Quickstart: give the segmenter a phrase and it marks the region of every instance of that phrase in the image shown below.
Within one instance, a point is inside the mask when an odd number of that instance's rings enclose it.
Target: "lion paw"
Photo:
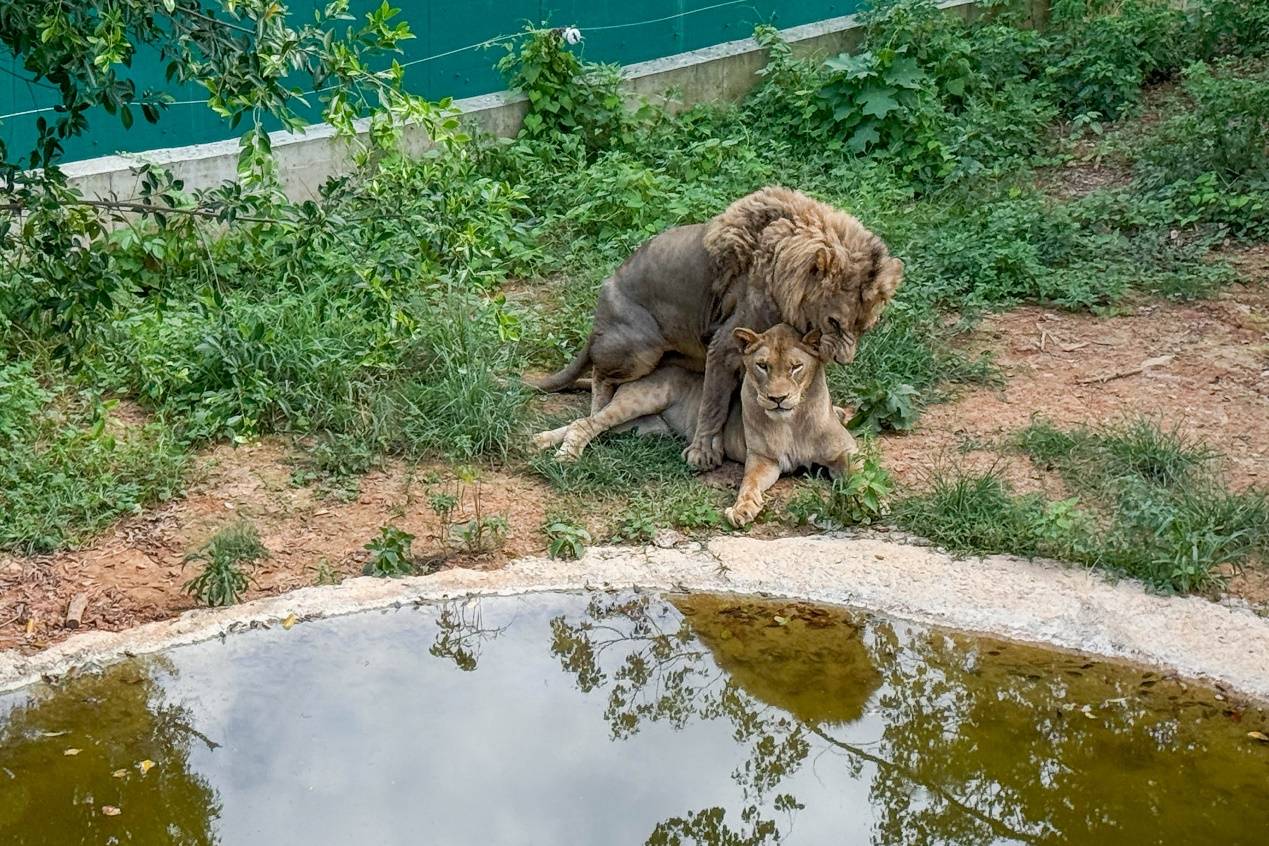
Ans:
[[[735,506],[725,509],[724,515],[730,525],[735,528],[740,528],[752,523],[761,508],[748,503],[737,503]]]
[[[555,460],[559,463],[572,463],[577,461],[580,457],[580,452],[566,445],[560,447],[555,454]]]
[[[544,450],[556,445],[556,441],[552,431],[545,431],[536,434],[532,438],[532,445],[534,449],[540,450]]]
[[[720,436],[707,440],[697,439],[683,451],[683,458],[694,468],[701,471],[711,470],[721,465],[723,457],[723,451]]]

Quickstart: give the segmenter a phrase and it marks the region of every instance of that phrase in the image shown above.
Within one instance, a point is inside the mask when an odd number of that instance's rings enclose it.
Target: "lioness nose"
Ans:
[[[777,405],[782,404],[784,400],[789,396],[787,395],[769,395],[768,396],[771,401]]]

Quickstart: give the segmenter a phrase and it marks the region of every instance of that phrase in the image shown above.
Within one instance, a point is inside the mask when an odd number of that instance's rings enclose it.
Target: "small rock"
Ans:
[[[686,537],[679,532],[672,529],[661,529],[656,532],[652,539],[652,544],[657,547],[663,549],[670,549],[685,541]]]

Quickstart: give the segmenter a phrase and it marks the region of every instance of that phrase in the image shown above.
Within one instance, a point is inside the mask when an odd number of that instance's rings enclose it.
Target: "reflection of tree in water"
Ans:
[[[607,691],[606,715],[616,739],[632,736],[644,722],[662,721],[681,728],[693,720],[726,719],[748,757],[732,774],[746,797],[739,830],[727,827],[722,808],[710,808],[660,823],[648,843],[744,846],[781,842],[771,811],[797,809],[793,796],[772,794],[815,750],[837,753],[854,778],[868,778],[876,844],[979,844],[995,842],[1203,842],[1240,843],[1269,824],[1263,753],[1244,742],[1245,730],[1264,726],[1265,713],[1247,710],[1233,726],[1220,713],[1229,706],[1195,688],[1042,650],[921,631],[908,635],[883,620],[858,621],[841,612],[786,603],[694,597],[675,600],[683,617],[662,601],[627,596],[594,598],[579,619],[555,618],[552,650],[583,691]],[[868,707],[883,728],[876,743],[849,743],[840,727],[858,718]]]
[[[221,810],[215,791],[189,767],[190,746],[198,744],[216,745],[193,728],[189,712],[166,701],[157,676],[166,669],[157,661],[143,667],[132,664],[117,667],[100,676],[81,676],[49,689],[30,693],[0,717],[0,842],[21,846],[99,843],[175,844],[198,846],[217,843],[213,825]],[[118,816],[108,816],[102,809],[110,805],[121,810]],[[155,765],[144,774],[137,764],[150,760]]]
[[[429,651],[432,656],[451,659],[458,669],[466,672],[475,671],[484,642],[495,640],[504,628],[485,628],[478,598],[459,601],[445,601],[439,605],[436,622],[438,633]]]
[[[812,679],[789,660],[809,648],[797,635],[823,622],[818,616],[794,610],[791,620],[763,611],[761,623],[753,618],[754,608],[703,597],[681,600],[685,620],[671,605],[638,596],[619,598],[593,596],[583,619],[573,622],[562,616],[552,621],[553,650],[584,691],[608,688],[606,715],[616,740],[634,735],[644,721],[664,721],[679,729],[694,719],[725,719],[731,724],[734,739],[748,754],[732,775],[745,797],[738,830],[728,826],[723,808],[707,808],[659,823],[647,842],[651,846],[694,843],[716,846],[753,846],[781,842],[780,830],[770,815],[779,811],[790,818],[801,806],[791,794],[773,794],[778,785],[801,766],[810,753],[809,738],[819,720],[838,722],[857,718],[880,681],[852,631],[832,640],[818,639],[837,661],[820,667],[821,679]],[[604,656],[611,651],[621,659],[614,670]]]

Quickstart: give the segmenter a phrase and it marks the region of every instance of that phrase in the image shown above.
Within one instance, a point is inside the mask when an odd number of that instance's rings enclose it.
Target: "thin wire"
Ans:
[[[662,22],[720,8],[736,5],[745,2],[751,2],[751,0],[728,0],[730,1],[716,4],[711,6],[703,7],[659,18],[631,23],[589,27],[581,28],[585,31],[606,31]]]
[[[39,107],[41,108],[36,108],[4,115],[0,115],[0,121],[15,117],[19,117],[53,111],[57,108],[55,107]]]
[[[534,34],[546,31],[538,29],[498,36],[431,56],[401,63],[402,67],[409,67],[470,50],[488,46],[518,37],[523,34]]]
[[[608,31],[647,25],[685,17],[721,8],[752,2],[752,0],[727,0],[727,1],[658,18],[620,24],[590,27],[577,27],[583,32]],[[534,29],[494,37],[430,56],[401,63],[402,68],[425,63],[467,51],[488,46],[520,37],[527,34],[538,34],[550,30],[542,29]],[[57,106],[49,106],[0,115],[0,122],[13,118],[35,114],[55,111]],[[205,104],[207,99],[192,99],[169,102],[167,107]],[[339,86],[333,85],[305,92],[299,96],[305,96],[329,91]]]

